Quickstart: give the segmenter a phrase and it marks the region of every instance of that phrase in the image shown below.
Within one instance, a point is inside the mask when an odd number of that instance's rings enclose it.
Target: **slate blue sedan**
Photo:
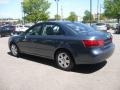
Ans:
[[[63,69],[64,70],[69,70],[73,69],[76,64],[94,64],[99,63],[104,61],[112,55],[115,47],[112,41],[112,36],[110,33],[97,31],[90,27],[81,23],[71,22],[59,22],[55,21],[57,22],[44,22],[36,24],[31,27],[25,32],[17,36],[13,36],[9,38],[9,47],[11,52],[13,56],[18,56],[22,53],[38,56],[46,58],[52,59],[55,61],[59,68]]]

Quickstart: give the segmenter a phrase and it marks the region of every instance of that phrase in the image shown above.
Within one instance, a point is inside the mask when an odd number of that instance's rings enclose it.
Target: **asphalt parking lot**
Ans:
[[[116,46],[116,48],[114,54],[105,62],[99,63],[101,64],[91,65],[82,65],[76,66],[76,67],[73,71],[69,72],[63,71],[57,68],[53,61],[48,59],[40,58],[28,55],[22,55],[22,56],[18,58],[11,56],[11,55],[8,48],[8,37],[0,38],[0,90],[120,90],[120,35],[113,34],[113,40]]]

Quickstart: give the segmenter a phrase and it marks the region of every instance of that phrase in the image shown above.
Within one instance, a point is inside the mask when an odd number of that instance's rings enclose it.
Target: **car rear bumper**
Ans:
[[[80,55],[82,54],[77,55],[77,57],[75,59],[75,63],[78,64],[94,64],[99,63],[104,61],[112,55],[114,51],[115,47],[114,43],[113,45],[112,43],[108,48],[104,50],[96,49],[94,51],[94,49],[89,52],[91,53],[84,54]]]

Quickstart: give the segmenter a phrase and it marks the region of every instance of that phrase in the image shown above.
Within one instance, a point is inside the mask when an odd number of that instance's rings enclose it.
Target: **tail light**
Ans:
[[[93,47],[100,46],[104,46],[104,40],[83,40],[83,42],[86,48],[87,47]]]
[[[113,40],[111,36],[110,40],[112,43]]]

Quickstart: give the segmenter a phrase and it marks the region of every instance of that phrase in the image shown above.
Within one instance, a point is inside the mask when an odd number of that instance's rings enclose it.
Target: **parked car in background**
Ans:
[[[116,28],[118,24],[119,23],[112,23],[111,25],[111,29],[114,30],[116,30]]]
[[[22,25],[16,25],[15,28],[16,26],[15,31],[14,35],[15,34],[19,34],[26,31],[29,27],[30,26]]]
[[[111,27],[110,24],[106,23],[108,24],[106,24],[107,30],[110,30]]]
[[[8,35],[12,35],[15,31],[15,26],[7,25],[9,26],[1,26],[0,29],[0,37],[3,37]]]
[[[120,23],[116,25],[116,29],[114,31],[115,34],[120,34]]]
[[[94,29],[102,31],[107,32],[107,29],[110,27],[106,27],[108,26],[104,23],[95,23],[97,24],[93,24],[92,26]]]
[[[32,55],[39,56],[51,59],[53,59],[60,68],[64,70],[71,70],[77,64],[92,64],[99,63],[104,61],[111,56],[114,50],[114,45],[112,41],[112,37],[110,33],[103,32],[97,31],[90,27],[86,25],[80,23],[68,22],[64,22],[60,21],[62,22],[44,22],[36,24],[31,27],[26,31],[20,35],[16,36],[13,36],[9,38],[9,47],[11,52],[13,56],[17,56],[21,53],[24,53]]]

